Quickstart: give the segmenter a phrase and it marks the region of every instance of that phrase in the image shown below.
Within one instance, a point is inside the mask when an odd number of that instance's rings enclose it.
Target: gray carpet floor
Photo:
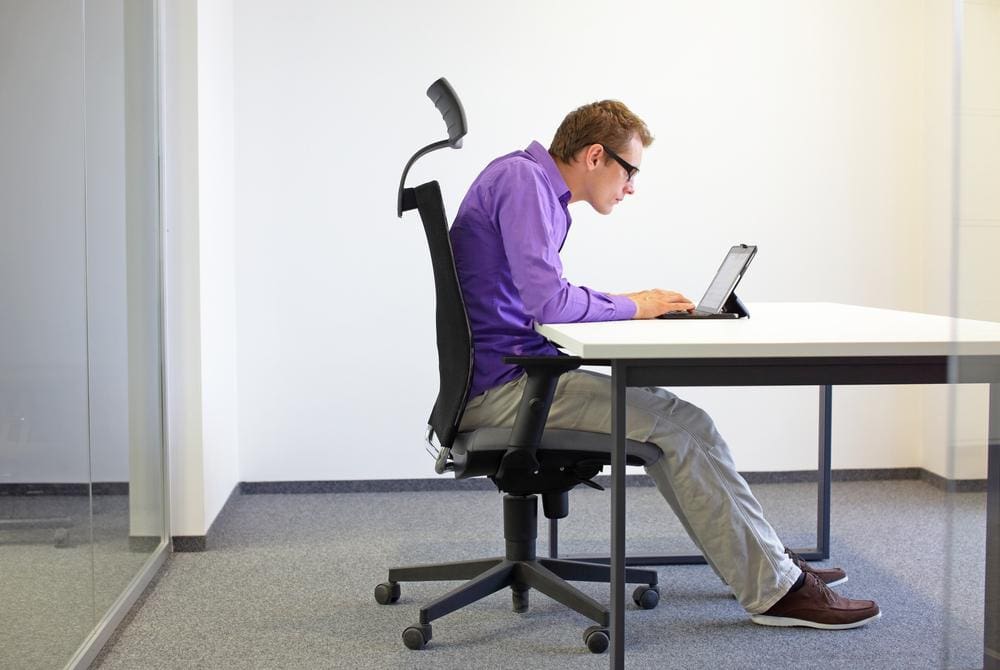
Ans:
[[[434,668],[503,668],[607,668],[609,657],[589,654],[580,638],[589,621],[533,591],[530,612],[512,614],[507,590],[434,622],[434,639],[425,651],[413,652],[401,645],[401,630],[416,622],[418,606],[449,589],[449,583],[403,584],[401,601],[388,607],[375,604],[372,593],[389,566],[483,557],[501,553],[500,498],[494,491],[267,495],[237,495],[216,523],[217,536],[210,552],[174,555],[141,607],[94,664],[103,670],[173,668]],[[628,668],[979,668],[982,663],[985,495],[980,493],[947,494],[919,481],[834,483],[831,562],[848,568],[850,581],[836,589],[847,596],[876,598],[883,610],[883,619],[851,632],[769,628],[753,625],[708,566],[659,567],[662,594],[659,608],[643,612],[630,603],[626,615]],[[691,544],[653,487],[629,487],[628,550],[639,553],[689,552]],[[755,485],[754,489],[773,523],[789,546],[809,546],[814,539],[815,486],[804,484]],[[560,547],[562,555],[607,553],[609,493],[578,489],[571,496],[571,517],[561,524]],[[608,586],[583,583],[583,590],[606,603]],[[543,526],[538,554],[546,554]]]
[[[63,666],[146,562],[155,545],[139,547],[129,541],[129,501],[127,495],[100,495],[92,497],[38,495],[38,496],[0,496],[0,519],[67,518],[71,521],[64,546],[55,546],[55,529],[26,529],[0,530],[0,667],[4,670],[47,670]]]

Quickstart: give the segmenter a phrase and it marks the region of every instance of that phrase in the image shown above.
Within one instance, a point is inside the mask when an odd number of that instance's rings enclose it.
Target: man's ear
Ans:
[[[599,166],[604,153],[603,147],[599,144],[591,144],[583,150],[583,161],[587,169],[588,170],[592,170]]]

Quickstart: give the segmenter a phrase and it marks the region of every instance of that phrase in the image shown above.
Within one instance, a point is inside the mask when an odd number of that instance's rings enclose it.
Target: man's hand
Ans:
[[[678,292],[658,289],[649,290],[624,294],[636,304],[637,310],[634,319],[646,319],[656,317],[667,312],[676,311],[689,311],[695,308],[695,304]]]

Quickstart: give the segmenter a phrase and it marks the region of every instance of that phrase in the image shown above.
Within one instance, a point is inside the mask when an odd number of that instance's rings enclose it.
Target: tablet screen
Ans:
[[[737,245],[731,248],[698,306],[697,310],[703,312],[719,313],[732,292],[756,251],[756,246]]]

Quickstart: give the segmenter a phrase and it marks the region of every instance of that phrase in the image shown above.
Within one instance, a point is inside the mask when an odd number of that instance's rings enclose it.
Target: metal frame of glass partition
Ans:
[[[985,57],[975,43],[995,38],[997,26],[984,28],[986,32],[965,34],[968,23],[966,0],[952,0],[952,57],[950,115],[951,126],[950,203],[951,254],[949,261],[949,300],[951,317],[996,320],[1000,317],[995,311],[970,308],[983,290],[982,278],[970,280],[961,270],[969,265],[969,259],[962,257],[963,249],[962,236],[968,212],[963,211],[964,191],[969,188],[976,189],[976,184],[967,180],[962,168],[964,159],[963,151],[983,151],[973,143],[965,144],[962,137],[973,129],[963,127],[963,118],[969,110],[966,97],[974,97],[983,84],[973,73],[987,70],[989,65],[980,61]],[[982,667],[986,670],[1000,670],[1000,387],[994,371],[988,390],[988,410],[986,437],[986,506],[985,579]],[[950,360],[948,411],[948,425],[945,435],[945,472],[949,481],[959,481],[964,474],[958,463],[963,431],[960,407],[964,401],[960,395],[959,384],[964,378],[957,346],[961,336],[957,322],[951,337],[955,344]],[[962,524],[957,512],[956,498],[962,489],[953,485],[946,492],[947,535],[943,538],[946,553],[945,596],[945,612],[951,611],[950,588],[959,571],[956,524]],[[948,616],[941,661],[944,668],[954,666],[954,629],[960,625]],[[969,56],[981,60],[969,68]],[[993,105],[988,114],[997,115],[998,109]],[[1000,164],[994,161],[991,165],[994,169]],[[988,216],[996,216],[995,209]]]

